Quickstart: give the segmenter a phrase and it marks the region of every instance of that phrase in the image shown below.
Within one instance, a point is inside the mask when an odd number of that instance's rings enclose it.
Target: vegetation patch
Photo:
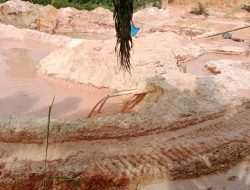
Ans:
[[[82,9],[89,10],[93,10],[98,7],[102,7],[108,9],[112,11],[114,10],[113,1],[114,0],[25,0],[23,1],[28,1],[35,4],[47,5],[50,4],[57,8],[59,8],[72,7],[80,10]],[[161,0],[134,0],[134,9],[144,8],[147,6],[152,6],[156,7],[161,8],[162,2]],[[8,0],[0,0],[0,3],[3,3],[7,1]]]
[[[190,13],[197,15],[208,15],[208,11],[205,5],[200,1],[199,1],[195,3],[191,9]]]

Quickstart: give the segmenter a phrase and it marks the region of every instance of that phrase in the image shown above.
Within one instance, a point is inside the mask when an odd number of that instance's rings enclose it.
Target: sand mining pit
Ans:
[[[27,29],[19,29],[11,25],[0,24],[0,75],[0,118],[0,189],[43,189],[45,149],[45,143],[48,108],[54,95],[57,96],[53,107],[48,150],[46,180],[47,189],[86,189],[91,190],[100,189],[158,189],[190,189],[194,190],[213,189],[222,189],[229,190],[233,188],[249,189],[250,121],[250,98],[249,41],[236,42],[219,38],[191,40],[191,36],[197,37],[220,31],[224,28],[241,26],[245,22],[219,17],[198,18],[188,14],[184,10],[178,9],[174,20],[177,24],[175,28],[169,27],[175,24],[171,16],[176,9],[171,7],[166,10],[151,9],[149,8],[136,12],[135,19],[148,21],[143,34],[134,40],[135,45],[132,60],[133,70],[131,76],[118,72],[114,50],[115,38],[95,38],[96,34],[86,39],[78,39],[57,35],[52,35]],[[132,95],[108,99],[101,113],[89,118],[85,116],[98,101],[109,93],[128,89],[135,89],[139,92],[148,92],[143,100],[128,113],[121,113],[122,104]],[[111,31],[111,25],[100,25],[98,31]],[[25,7],[27,3],[19,1],[10,1],[7,6],[19,4]],[[103,16],[104,12],[96,11],[93,17]],[[8,21],[8,15],[2,12],[3,21]],[[67,30],[67,25],[62,24],[58,30]],[[62,9],[61,12],[66,11],[65,15],[74,10]],[[22,12],[19,25],[26,16]],[[249,32],[244,31],[244,38],[248,38]],[[199,27],[197,19],[204,24]],[[182,32],[183,28],[192,33]],[[194,29],[202,32],[195,34]],[[165,19],[155,20],[159,16]],[[186,18],[184,23],[182,13]],[[10,19],[12,25],[15,19]],[[111,15],[107,11],[104,15]],[[151,46],[154,42],[158,46]],[[77,11],[77,15],[83,14]]]
[[[37,45],[34,51],[34,43],[32,49],[28,48],[28,44],[26,41],[26,47],[19,43],[13,44],[13,42],[8,43],[1,41],[0,54],[1,66],[0,64],[1,76],[1,84],[0,107],[2,107],[0,114],[2,116],[28,116],[47,117],[47,105],[49,105],[53,97],[56,96],[54,115],[55,118],[74,119],[80,118],[86,116],[90,111],[97,101],[109,93],[111,90],[103,88],[104,89],[99,89],[95,88],[90,85],[79,85],[63,81],[40,75],[36,71],[36,67],[40,60],[45,57],[50,53],[49,49],[53,49],[53,47],[44,47]],[[112,108],[107,112],[114,113],[119,112],[119,99],[115,98],[108,102],[107,106]]]

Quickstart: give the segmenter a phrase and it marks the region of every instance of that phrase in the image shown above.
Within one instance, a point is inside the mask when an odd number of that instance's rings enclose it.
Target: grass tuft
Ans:
[[[205,5],[200,1],[199,1],[195,3],[191,9],[190,13],[197,15],[208,15],[208,11]]]

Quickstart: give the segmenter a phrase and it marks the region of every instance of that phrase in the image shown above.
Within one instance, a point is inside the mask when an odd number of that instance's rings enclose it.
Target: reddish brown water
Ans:
[[[55,100],[52,117],[57,118],[80,118],[85,117],[90,110],[96,103],[100,99],[106,95],[110,91],[107,89],[97,89],[90,86],[75,84],[72,83],[44,77],[37,74],[36,70],[36,66],[42,58],[49,54],[48,50],[53,49],[48,47],[47,50],[42,47],[36,47],[31,50],[26,47],[20,48],[23,45],[17,44],[15,49],[12,44],[0,43],[0,116],[13,115],[24,116],[47,116],[48,108],[54,95],[55,96]],[[106,115],[119,112],[119,104],[118,106],[119,99],[113,99],[108,101],[102,112]]]

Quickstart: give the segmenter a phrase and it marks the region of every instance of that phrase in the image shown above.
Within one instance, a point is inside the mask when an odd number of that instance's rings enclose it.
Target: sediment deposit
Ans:
[[[250,86],[249,29],[236,32],[235,36],[245,38],[241,43],[219,37],[200,39],[199,38],[231,28],[241,27],[248,24],[242,19],[227,18],[217,12],[207,17],[190,15],[184,8],[168,7],[165,11],[150,7],[136,12],[134,16],[135,21],[144,23],[144,30],[138,38],[134,38],[134,47],[132,57],[133,69],[131,75],[120,72],[114,50],[116,41],[114,37],[103,39],[78,39],[57,35],[52,35],[28,29],[37,17],[31,14],[26,26],[26,13],[36,10],[38,15],[49,9],[53,10],[57,21],[61,15],[76,15],[75,24],[65,23],[58,24],[56,29],[52,27],[39,28],[35,25],[32,29],[53,33],[64,33],[86,32],[90,25],[79,23],[81,19],[98,24],[91,25],[91,28],[99,27],[98,32],[113,33],[112,14],[101,9],[90,12],[73,10],[69,8],[57,10],[49,6],[44,7],[15,0],[0,5],[0,21],[6,24],[0,24],[1,35],[0,39],[7,44],[14,41],[24,48],[26,39],[30,44],[49,44],[52,52],[39,62],[37,69],[40,75],[83,85],[91,85],[97,88],[106,88],[118,91],[132,89],[147,93],[144,99],[129,112],[112,114],[108,116],[96,115],[92,118],[82,117],[74,120],[52,119],[48,151],[47,188],[53,189],[135,189],[138,184],[142,186],[161,180],[174,180],[197,177],[221,171],[225,171],[250,156]],[[42,188],[44,172],[45,141],[47,118],[12,116],[0,116],[0,168],[1,172],[0,187],[4,189],[18,189]],[[103,14],[108,15],[104,20],[99,17]],[[53,18],[44,16],[44,20]],[[19,10],[15,15],[12,10]],[[19,5],[23,9],[16,9]],[[7,14],[7,10],[12,14]]]

